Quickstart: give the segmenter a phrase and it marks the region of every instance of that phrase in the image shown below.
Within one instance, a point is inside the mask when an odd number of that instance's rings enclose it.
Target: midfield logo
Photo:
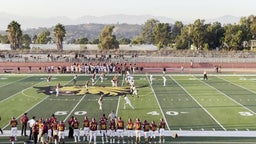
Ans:
[[[122,87],[118,87],[104,86],[91,86],[87,89],[83,86],[72,86],[68,85],[70,86],[64,86],[60,88],[59,92],[60,96],[63,95],[74,95],[81,96],[87,94],[94,94],[96,95],[103,94],[106,96],[118,96],[130,93],[130,87],[126,86]],[[48,95],[52,95],[56,93],[55,88],[56,87],[33,87],[37,89],[38,89],[38,93],[44,93]]]

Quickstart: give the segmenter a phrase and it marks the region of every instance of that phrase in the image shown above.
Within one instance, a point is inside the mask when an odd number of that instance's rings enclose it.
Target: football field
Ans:
[[[256,75],[232,75],[216,74],[208,75],[209,80],[203,80],[201,75],[193,74],[166,74],[166,86],[163,86],[163,79],[161,74],[153,74],[153,83],[150,85],[149,76],[145,74],[135,74],[133,75],[138,94],[137,96],[130,94],[130,87],[125,81],[125,76],[119,75],[118,87],[112,87],[111,82],[114,74],[107,74],[102,82],[98,77],[94,85],[90,84],[88,92],[85,87],[85,81],[91,81],[92,74],[78,74],[77,82],[74,86],[73,80],[74,74],[42,74],[38,75],[34,74],[21,75],[17,74],[2,74],[0,77],[0,115],[2,119],[0,122],[0,126],[5,132],[10,130],[8,123],[12,115],[18,119],[27,111],[29,117],[36,116],[36,119],[42,117],[43,119],[48,118],[54,113],[58,120],[62,120],[66,122],[72,116],[76,116],[81,123],[86,114],[89,118],[95,117],[98,122],[103,114],[108,115],[111,111],[115,111],[118,116],[122,117],[126,124],[128,118],[132,118],[134,122],[137,117],[142,121],[146,120],[150,122],[154,121],[158,124],[161,117],[167,122],[166,134],[171,142],[180,141],[187,141],[189,144],[192,141],[199,141],[207,137],[211,142],[211,138],[218,137],[220,142],[230,141],[236,141],[234,137],[240,137],[241,139],[237,141],[243,141],[247,138],[250,141],[255,141],[256,121]],[[124,110],[125,101],[123,96],[126,94],[135,108],[133,109],[127,105]],[[104,94],[102,110],[99,109],[98,100],[101,94]],[[56,97],[55,88],[58,82],[61,84],[60,95]],[[177,133],[180,137],[176,139],[171,138],[172,133]],[[46,78],[50,75],[53,77],[49,84]],[[231,137],[230,139],[221,139],[222,137],[226,138]],[[18,130],[21,129],[19,124]]]

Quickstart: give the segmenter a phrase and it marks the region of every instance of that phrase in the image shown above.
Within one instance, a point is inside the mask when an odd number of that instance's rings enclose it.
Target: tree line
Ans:
[[[156,45],[159,49],[163,48],[180,49],[189,49],[192,47],[198,49],[211,50],[215,49],[234,50],[243,50],[250,49],[250,44],[251,40],[255,39],[256,33],[256,16],[252,15],[246,17],[241,17],[239,23],[235,24],[229,24],[223,25],[219,22],[209,23],[205,23],[205,20],[198,19],[194,21],[194,23],[185,25],[181,21],[177,21],[173,24],[166,23],[162,23],[155,19],[150,19],[146,21],[141,30],[139,35],[132,39],[124,38],[117,40],[116,36],[113,33],[116,26],[110,25],[106,25],[101,32],[98,38],[92,41],[90,41],[85,37],[77,39],[73,39],[68,43],[83,44],[98,44],[99,49],[118,49],[120,44],[151,44]],[[54,27],[53,32],[54,38],[50,37],[51,32],[46,30],[39,33],[32,38],[27,34],[23,34],[19,23],[13,20],[7,27],[6,31],[9,35],[0,35],[0,39],[1,43],[9,43],[12,50],[24,48],[29,48],[30,43],[41,44],[46,44],[50,42],[55,43],[58,50],[63,50],[63,42],[65,38],[66,32],[65,26],[61,24],[58,24]]]

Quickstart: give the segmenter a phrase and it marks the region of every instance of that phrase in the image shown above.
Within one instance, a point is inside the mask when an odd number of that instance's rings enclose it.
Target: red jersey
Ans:
[[[111,124],[109,125],[111,130],[116,130],[116,127],[115,120],[113,120],[109,123]]]
[[[135,122],[135,130],[141,130],[141,126],[142,128],[141,124],[142,125],[140,121],[136,121],[138,122]]]
[[[106,116],[102,116],[101,119],[105,119],[103,120],[108,121],[108,118]]]
[[[89,127],[90,123],[91,122],[87,119],[84,119],[83,123],[83,127]]]
[[[68,121],[68,124],[71,126],[74,121],[73,117],[72,119],[71,117]]]
[[[159,129],[162,128],[164,128],[164,130],[166,125],[164,121],[161,121],[159,124]]]
[[[76,119],[72,124],[72,127],[75,129],[79,129],[79,123]]]
[[[32,132],[34,133],[38,133],[39,131],[39,127],[38,123],[35,123],[32,127]]]
[[[117,129],[124,129],[124,121],[122,120],[118,120],[117,123]]]
[[[51,127],[52,127],[53,130],[57,130],[58,127],[56,126],[58,126],[57,123],[52,123]]]
[[[13,127],[17,127],[18,123],[16,119],[12,119],[10,122],[10,126]]]
[[[28,122],[29,119],[28,118],[26,115],[23,115],[20,120],[22,124],[23,123],[24,124]]]
[[[98,125],[96,121],[91,121],[90,124],[90,130],[92,131],[96,131],[97,129],[97,125]]]
[[[150,129],[150,124],[148,122],[144,122],[143,126],[143,130],[146,132],[148,132]]]
[[[48,128],[48,129],[52,129],[52,125],[49,120],[48,122],[47,120],[46,125]]]
[[[150,127],[152,131],[156,131],[157,127],[158,126],[154,123],[152,123]]]
[[[127,129],[129,130],[133,130],[133,127],[134,125],[132,121],[130,122],[128,122],[127,125]]]
[[[48,133],[48,128],[46,124],[43,124],[42,133],[43,134]]]
[[[55,117],[51,117],[50,119],[51,123],[57,122],[57,118]]]
[[[59,131],[64,131],[65,129],[65,124],[63,123],[61,123],[57,125],[58,132]]]
[[[107,124],[106,120],[101,120],[99,126],[100,126],[100,130],[107,130]]]

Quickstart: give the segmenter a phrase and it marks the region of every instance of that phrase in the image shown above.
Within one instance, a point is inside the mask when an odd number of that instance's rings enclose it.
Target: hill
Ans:
[[[81,24],[77,25],[65,25],[66,31],[66,35],[65,40],[68,41],[72,39],[84,38],[83,37],[90,39],[88,40],[93,40],[99,37],[100,34],[106,24]],[[125,38],[132,39],[140,34],[140,33],[142,26],[143,25],[135,24],[112,24],[115,26],[114,35],[116,35],[117,39]],[[43,31],[47,31],[47,30],[51,32],[51,37],[55,37],[53,35],[53,31],[54,27],[48,27],[50,28],[43,27],[39,27],[41,28],[31,28],[23,31],[24,34],[29,34],[31,38]],[[0,34],[6,34],[6,32],[2,31]]]

